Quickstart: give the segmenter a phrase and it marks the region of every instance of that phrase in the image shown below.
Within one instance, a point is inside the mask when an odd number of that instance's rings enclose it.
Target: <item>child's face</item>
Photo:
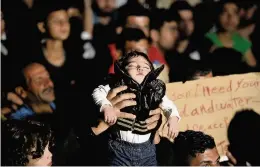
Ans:
[[[140,84],[142,83],[145,77],[151,70],[149,63],[144,57],[140,56],[136,57],[134,57],[130,59],[127,66],[126,65],[126,69],[128,73],[132,78],[133,79]]]

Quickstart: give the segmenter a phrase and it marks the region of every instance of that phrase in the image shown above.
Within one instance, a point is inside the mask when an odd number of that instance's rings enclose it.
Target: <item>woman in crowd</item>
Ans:
[[[238,34],[237,29],[240,20],[239,17],[239,8],[237,4],[233,1],[231,0],[227,0],[229,1],[221,1],[219,5],[219,9],[220,9],[217,20],[217,31],[215,32],[211,32],[206,34],[206,38],[209,39],[210,43],[207,51],[212,53],[215,49],[224,47],[227,48],[231,48],[241,53],[242,55],[241,60],[245,62],[248,66],[252,67],[256,67],[257,63],[256,59],[251,50],[251,46],[252,46],[251,42],[246,39],[240,35]]]

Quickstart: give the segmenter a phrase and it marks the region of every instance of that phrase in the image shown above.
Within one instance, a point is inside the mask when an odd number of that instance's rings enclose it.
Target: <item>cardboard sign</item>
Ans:
[[[234,75],[191,81],[184,83],[184,84],[180,82],[167,84],[167,96],[175,103],[182,118],[180,122],[180,131],[184,131],[188,129],[198,131],[202,131],[214,137],[218,150],[221,155],[225,155],[225,148],[228,143],[227,134],[227,130],[229,123],[237,111],[248,108],[253,109],[260,114],[260,73],[247,73],[249,74],[238,75]],[[162,131],[162,125],[160,135],[165,136],[167,130],[165,127]]]

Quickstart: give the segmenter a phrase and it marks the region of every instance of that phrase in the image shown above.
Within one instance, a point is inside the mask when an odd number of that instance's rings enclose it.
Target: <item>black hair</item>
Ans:
[[[237,165],[242,166],[246,164],[246,161],[250,163],[253,166],[258,166],[260,165],[259,161],[259,157],[260,143],[259,145],[260,137],[260,115],[257,113],[252,109],[244,109],[242,110],[237,112],[230,122],[228,129],[228,139],[230,144],[229,146],[229,150],[232,154],[237,160]]]
[[[49,146],[50,148],[53,144],[52,131],[48,125],[35,121],[29,120],[25,121],[17,120],[8,120],[4,122],[3,135],[2,145],[4,148],[4,161],[5,165],[12,166],[23,166],[29,163],[28,156],[31,155],[33,159],[40,158],[44,153],[45,148],[49,142]],[[36,151],[32,151],[33,148]]]
[[[177,0],[179,1],[176,1],[171,5],[170,10],[175,11],[185,10],[189,10],[193,12],[193,8],[187,1],[181,0]]]
[[[36,1],[34,7],[35,5],[34,9],[36,14],[35,13],[35,18],[36,22],[46,22],[48,18],[49,15],[53,12],[61,10],[67,10],[69,7],[69,1],[67,0],[46,0],[42,1]]]
[[[125,53],[125,45],[126,41],[135,41],[137,42],[143,39],[147,39],[148,41],[148,38],[147,38],[142,30],[135,28],[124,28],[122,32],[118,37],[118,39],[116,43],[117,50],[118,49],[122,50],[123,53]]]
[[[192,60],[187,60],[187,63],[186,74],[183,82],[185,82],[189,80],[194,80],[196,79],[196,75],[199,74],[198,76],[205,76],[209,74],[211,71],[212,73],[212,69],[210,65],[207,61],[202,59],[203,60],[198,61]]]
[[[177,11],[173,10],[160,9],[158,10],[153,11],[152,15],[151,13],[151,19],[152,17],[150,24],[150,29],[154,29],[159,31],[164,24],[165,22],[169,22],[174,21],[178,23],[179,23],[180,19],[181,21],[179,13]]]
[[[150,12],[147,8],[146,10],[142,5],[137,2],[135,3],[130,3],[126,5],[119,9],[118,18],[117,26],[123,26],[123,28],[126,24],[127,18],[129,16],[141,16],[148,17],[151,21],[150,16]]]
[[[101,10],[98,6],[97,2],[95,1],[93,1],[92,4],[92,8],[94,13],[98,16],[113,16],[114,13],[112,13],[116,10],[114,10],[110,12],[106,12]]]
[[[137,51],[133,50],[135,51],[131,51],[127,53],[118,60],[118,63],[121,67],[121,69],[126,70],[125,67],[129,64],[129,60],[132,58],[136,57],[140,57],[140,56],[146,59],[148,62],[152,72],[153,70],[154,72],[154,68],[152,63],[149,59],[149,57],[145,53]]]
[[[188,130],[184,132],[180,132],[177,138],[175,138],[173,146],[173,150],[174,154],[176,161],[175,159],[176,166],[190,166],[190,162],[192,158],[195,158],[197,153],[203,153],[208,149],[212,149],[216,147],[216,145],[213,137],[210,136],[204,133],[199,131]]]

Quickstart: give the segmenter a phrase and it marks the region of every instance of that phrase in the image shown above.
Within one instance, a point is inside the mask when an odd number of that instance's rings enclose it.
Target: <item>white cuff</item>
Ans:
[[[92,38],[91,34],[85,31],[84,30],[81,34],[81,39],[84,40],[91,40]]]
[[[112,108],[112,105],[110,101],[108,100],[103,100],[101,104],[100,111],[101,113],[102,111],[104,106],[107,105],[111,106]]]

